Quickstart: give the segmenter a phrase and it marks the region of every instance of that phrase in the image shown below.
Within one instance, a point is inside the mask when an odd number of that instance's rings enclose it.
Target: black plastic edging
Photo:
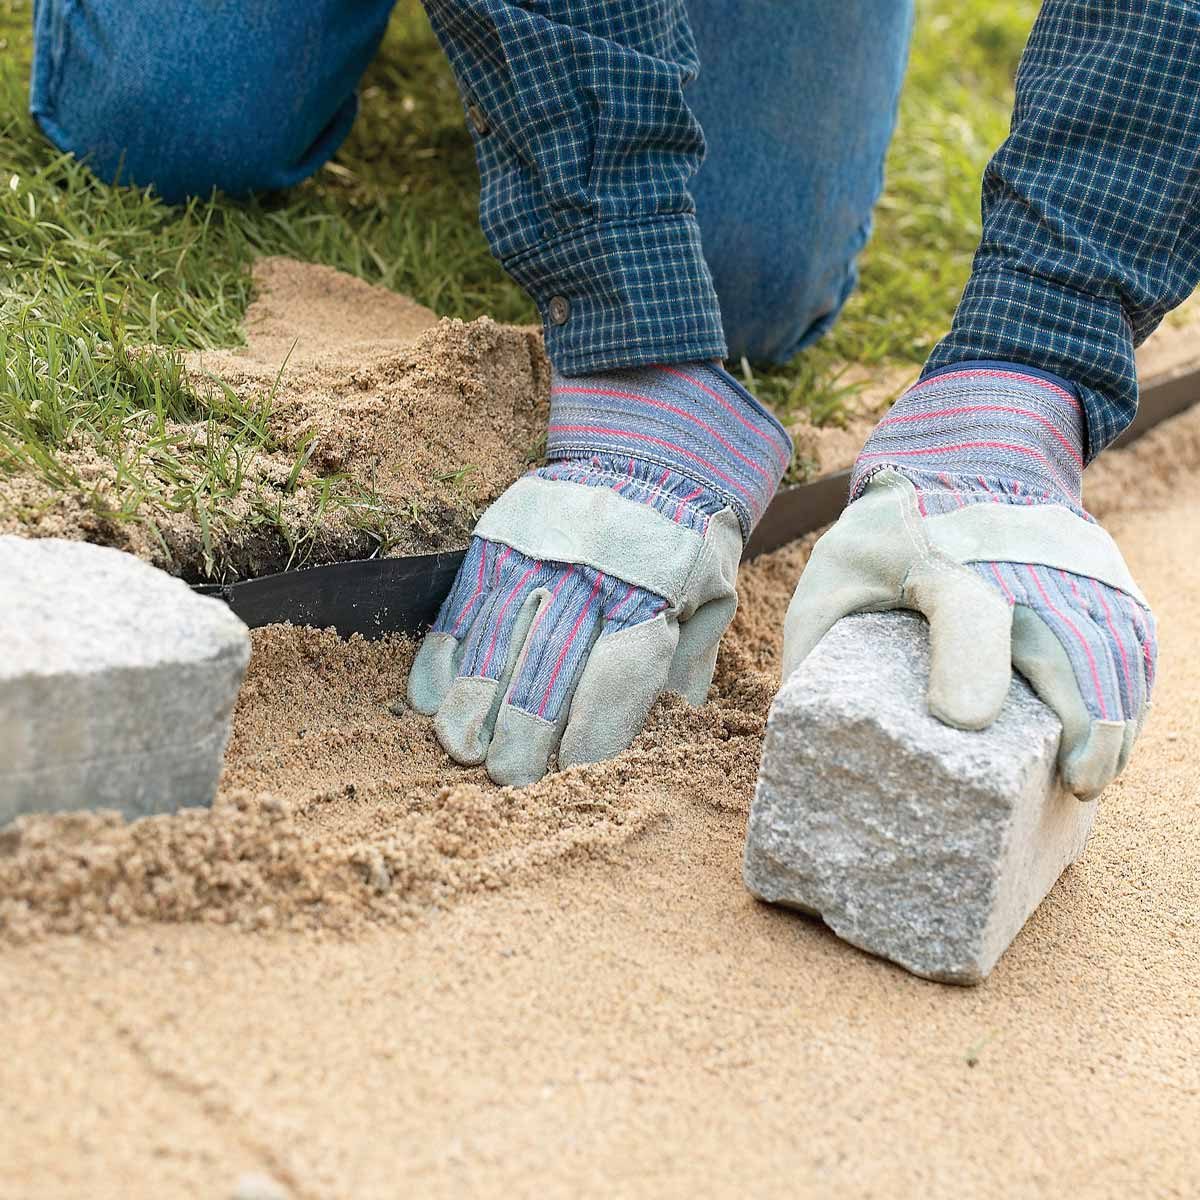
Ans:
[[[847,469],[817,479],[805,484],[789,486],[777,492],[756,527],[742,557],[748,559],[775,550],[800,537],[833,522],[844,509],[848,496],[851,472]]]
[[[251,628],[283,622],[325,628],[333,626],[344,638],[356,633],[376,639],[390,632],[417,632],[433,620],[444,597],[448,594],[465,553],[460,551],[410,557],[358,560],[300,569],[222,585],[195,585],[196,591],[225,600],[236,614]]]
[[[454,579],[463,558],[462,551],[408,557],[359,560],[300,569],[232,583],[194,585],[194,591],[223,599],[250,628],[284,622],[321,628],[334,627],[343,637],[356,633],[374,639],[391,632],[418,632],[433,620]],[[781,490],[772,500],[745,550],[745,559],[767,553],[834,521],[846,505],[851,472],[845,470]],[[1200,369],[1143,389],[1136,419],[1112,445],[1126,446],[1155,426],[1200,401]]]

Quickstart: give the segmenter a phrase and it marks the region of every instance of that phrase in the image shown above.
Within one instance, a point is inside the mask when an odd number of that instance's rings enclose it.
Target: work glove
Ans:
[[[970,730],[985,728],[1000,714],[1014,666],[1062,720],[1059,771],[1066,787],[1083,799],[1094,798],[1123,768],[1146,715],[1155,674],[1156,644],[1154,620],[1114,541],[1081,506],[1084,422],[1076,390],[1065,381],[1008,364],[973,363],[954,366],[928,376],[903,395],[871,435],[852,471],[851,502],[841,518],[817,543],[790,604],[785,624],[783,675],[789,676],[839,618],[853,612],[908,608],[924,613],[930,624],[929,712],[949,725]]]
[[[791,456],[791,444],[783,428],[719,365],[643,367],[581,378],[553,377],[546,465],[517,481],[482,515],[454,586],[414,661],[407,690],[413,708],[434,716],[436,734],[451,757],[464,764],[483,764],[499,784],[528,785],[544,775],[556,750],[560,767],[610,758],[631,744],[659,693],[674,690],[696,705],[704,702],[714,673],[718,642],[736,611],[735,578],[744,543],[774,493]]]

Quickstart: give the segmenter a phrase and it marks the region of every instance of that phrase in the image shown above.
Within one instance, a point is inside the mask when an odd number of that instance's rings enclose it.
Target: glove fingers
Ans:
[[[1063,651],[1090,720],[1086,737],[1069,746],[1064,732],[1065,755],[1059,755],[1064,784],[1083,800],[1094,798],[1118,774],[1128,759],[1145,706],[1146,676],[1134,660],[1134,647],[1141,648],[1129,613],[1118,606],[1118,592],[1092,580],[1063,571],[1025,565],[1016,571],[1024,585],[1026,599],[1052,632]]]
[[[431,631],[450,635],[460,641],[464,640],[501,578],[501,573],[513,553],[508,547],[477,537],[473,537],[450,592],[440,609]]]
[[[799,580],[786,614],[782,662],[782,677],[785,681],[804,660],[839,619],[856,611],[898,606],[899,599],[895,590],[883,584],[861,565],[846,560],[835,544],[822,539],[816,546]]]
[[[410,670],[407,689],[408,701],[415,710],[426,715],[435,714],[452,686],[458,670],[460,643],[447,633],[430,633],[423,640]]]
[[[816,543],[790,603],[785,621],[782,676],[786,680],[841,617],[860,611],[882,611],[903,606],[902,586],[915,557],[926,549],[925,537],[914,532],[920,520],[917,496],[912,484],[894,472],[884,470],[844,512],[835,525]]]
[[[445,699],[460,668],[464,641],[480,613],[485,609],[498,579],[503,560],[510,553],[507,548],[475,537],[471,542],[450,592],[440,608],[438,616],[418,651],[410,671],[407,690],[409,702],[414,709],[426,715],[433,715]]]
[[[1091,799],[1114,777],[1128,752],[1126,723],[1094,719],[1081,691],[1071,659],[1056,633],[1040,614],[1024,604],[1018,604],[1013,613],[1013,665],[1028,681],[1035,692],[1061,719],[1063,730],[1059,753],[1059,769],[1065,786],[1082,799]]]
[[[911,572],[904,586],[904,602],[924,614],[930,623],[930,670],[928,698],[930,713],[950,726],[970,730],[984,729],[997,718],[1007,695],[1011,679],[1011,639],[1012,609],[1006,600],[971,569],[936,557]]]
[[[1137,739],[1140,735],[1143,720],[1126,720],[1124,729],[1124,733],[1114,777],[1122,773],[1128,762]]]
[[[1155,680],[1157,660],[1157,646],[1155,621],[1152,613],[1127,595],[1122,593],[1117,596],[1119,604],[1129,618],[1137,644],[1136,652],[1141,658],[1142,672],[1144,687],[1145,705],[1149,706]]]
[[[1017,604],[1024,604],[1036,612],[1051,630],[1067,656],[1079,691],[1091,718],[1119,723],[1126,715],[1115,647],[1097,608],[1095,615],[1083,591],[1071,585],[1079,579],[1066,573],[1028,564],[1008,564],[1008,574]]]
[[[689,619],[677,623],[677,644],[669,663],[668,676],[664,690],[679,692],[694,706],[700,706],[705,702],[715,671],[718,649],[721,638],[736,614],[738,597],[732,594],[716,598],[702,605]]]
[[[499,710],[487,757],[488,773],[496,783],[523,787],[543,777],[566,724],[569,702],[589,651],[599,631],[606,575],[588,568],[573,566],[564,569],[553,589],[539,599],[539,606]]]
[[[1129,614],[1119,603],[1119,593],[1114,589],[1095,580],[1071,575],[1063,571],[1055,571],[1065,593],[1068,589],[1077,610],[1088,615],[1100,632],[1109,650],[1117,685],[1111,718],[1115,720],[1119,717],[1136,721],[1146,705],[1146,679],[1142,647]]]
[[[537,612],[550,593],[544,588],[531,586],[541,574],[532,568],[526,568],[509,589],[498,589],[497,595],[505,597],[496,608],[478,621],[469,641],[457,656],[459,675],[455,678],[438,707],[434,723],[435,732],[449,755],[461,764],[476,765],[484,761],[489,749],[500,703],[515,668]]]
[[[662,612],[650,620],[614,633],[604,632],[592,648],[570,705],[569,721],[563,735],[559,755],[560,767],[608,760],[628,747],[641,729],[655,700],[666,689],[673,657],[680,640],[680,625]]]
[[[1117,775],[1121,769],[1126,737],[1126,723],[1118,721],[1094,721],[1085,744],[1059,766],[1065,786],[1083,801],[1094,799]]]
[[[499,692],[499,682],[491,679],[459,677],[454,682],[434,716],[434,730],[445,751],[456,761],[465,765],[476,765],[484,761],[490,742]]]
[[[1023,603],[1014,608],[1013,622],[1012,661],[1014,666],[1026,679],[1035,692],[1058,716],[1063,725],[1061,763],[1073,751],[1081,749],[1086,742],[1092,718],[1078,685],[1069,657],[1053,631],[1035,611]]]
[[[542,778],[548,771],[549,762],[562,735],[562,721],[550,722],[504,703],[500,709],[486,763],[489,776],[497,785],[521,788],[529,786]]]
[[[1148,690],[1143,647],[1129,613],[1120,606],[1118,595],[1115,591],[1093,580],[1087,580],[1103,615],[1104,627],[1108,633],[1119,672],[1124,718],[1135,723],[1141,718],[1148,703]]]

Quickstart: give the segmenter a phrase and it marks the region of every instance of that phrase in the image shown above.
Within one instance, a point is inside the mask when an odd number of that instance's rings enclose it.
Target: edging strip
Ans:
[[[448,594],[465,553],[459,551],[409,557],[357,560],[283,572],[254,579],[219,585],[195,585],[195,590],[224,600],[250,628],[284,622],[321,628],[334,627],[344,638],[356,633],[375,639],[391,632],[417,632],[433,620],[444,597]]]
[[[196,592],[223,599],[250,628],[284,622],[321,628],[332,627],[344,637],[357,633],[373,639],[392,632],[418,633],[432,622],[455,577],[465,552],[457,551],[409,557],[357,560],[294,570],[228,584],[193,584]],[[851,471],[845,470],[779,491],[768,506],[742,556],[747,559],[775,550],[834,521],[846,505]],[[1119,449],[1200,400],[1200,370],[1152,385],[1142,392],[1136,419],[1112,445]]]

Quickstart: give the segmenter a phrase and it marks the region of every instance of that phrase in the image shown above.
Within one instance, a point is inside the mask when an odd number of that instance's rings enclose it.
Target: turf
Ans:
[[[142,190],[101,185],[80,165],[45,143],[26,114],[30,0],[0,0],[0,471],[35,471],[65,488],[82,486],[59,461],[62,446],[82,440],[122,468],[119,500],[96,498],[111,519],[153,521],[157,508],[193,510],[199,523],[222,520],[222,504],[248,484],[240,464],[269,438],[264,419],[270,395],[241,401],[220,389],[194,389],[178,358],[187,349],[235,342],[249,294],[248,265],[256,254],[286,254],[331,265],[411,295],[445,315],[525,321],[535,316],[529,301],[493,262],[474,218],[479,185],[456,88],[418,4],[400,0],[380,54],[362,83],[360,118],[334,162],[292,193],[243,205],[218,197],[170,208]],[[844,363],[919,362],[948,323],[978,236],[978,179],[988,155],[1006,132],[1015,64],[1038,5],[1032,0],[1000,6],[980,0],[921,0],[911,62],[874,237],[862,259],[862,284],[831,336],[784,368],[743,368],[761,395],[786,413],[807,410],[817,421],[837,421],[846,392],[839,376]],[[372,511],[359,493],[333,477],[322,482],[324,503]],[[182,448],[171,441],[171,421],[205,421],[205,446]],[[154,430],[149,449],[128,462],[126,432]],[[271,522],[270,497],[264,497],[254,519]],[[148,357],[130,350],[148,343],[162,348]],[[306,478],[307,466],[298,460],[294,479]]]

